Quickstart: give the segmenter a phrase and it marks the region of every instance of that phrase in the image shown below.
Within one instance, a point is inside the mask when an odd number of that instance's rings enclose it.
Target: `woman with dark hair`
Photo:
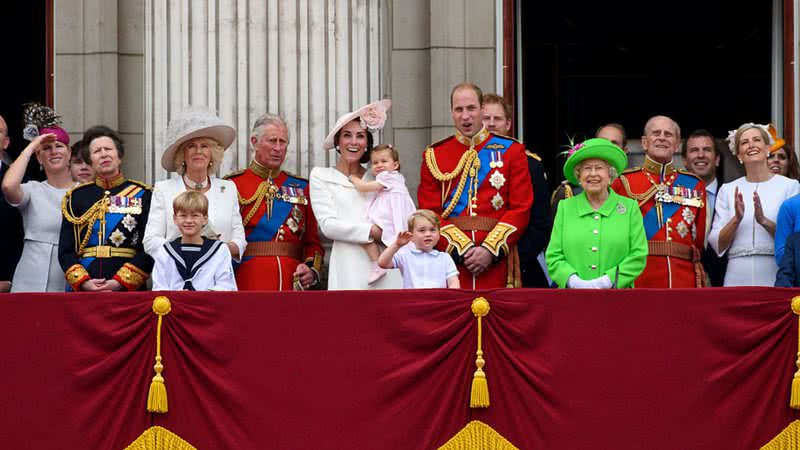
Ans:
[[[382,100],[364,106],[339,118],[323,143],[324,150],[335,148],[339,154],[335,167],[331,168],[315,167],[310,173],[310,192],[313,210],[323,235],[333,241],[329,267],[328,290],[357,289],[393,289],[402,287],[402,279],[397,270],[391,270],[381,279],[372,284],[368,284],[371,262],[362,244],[381,241],[382,229],[367,220],[367,208],[370,197],[359,192],[348,177],[355,176],[369,182],[374,177],[361,165],[368,162],[373,145],[372,131],[383,128],[387,111],[391,104],[390,100]]]
[[[58,249],[60,222],[52,217],[59,215],[62,198],[75,184],[71,177],[69,163],[70,153],[68,133],[60,126],[60,118],[48,107],[32,103],[25,108],[26,136],[31,142],[9,168],[2,182],[2,188],[8,203],[18,209],[22,217],[25,238],[21,257],[12,280],[11,292],[64,292],[65,284],[62,271],[58,261]],[[46,175],[46,181],[23,181],[26,169],[34,154]]]
[[[95,126],[84,132],[84,140],[88,145],[88,158],[96,175],[94,182],[80,185],[67,193],[62,204],[62,218],[58,254],[59,260],[68,283],[74,291],[105,291],[136,290],[142,288],[152,269],[153,259],[144,252],[142,241],[150,207],[151,189],[148,185],[124,177],[120,169],[125,150],[123,142],[116,132],[105,126]]]

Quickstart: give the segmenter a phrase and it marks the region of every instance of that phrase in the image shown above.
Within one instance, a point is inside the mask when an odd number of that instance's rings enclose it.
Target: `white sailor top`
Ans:
[[[232,264],[232,256],[225,242],[204,238],[203,245],[181,245],[181,236],[172,241],[164,243],[154,255],[155,264],[152,273],[153,291],[167,290],[176,291],[181,290],[214,291],[233,291],[237,290]]]

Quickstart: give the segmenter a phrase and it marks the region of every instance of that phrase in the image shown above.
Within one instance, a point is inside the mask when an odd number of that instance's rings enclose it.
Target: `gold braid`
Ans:
[[[243,198],[241,194],[237,193],[239,202],[241,207],[249,205],[255,202],[254,206],[250,210],[247,215],[243,220],[243,225],[246,226],[259,208],[264,198],[269,190],[269,185],[266,181],[262,181],[259,185],[256,191],[252,197],[248,199]]]
[[[80,236],[81,229],[85,229],[86,231],[80,243],[76,249],[76,253],[80,255],[87,244],[90,237],[93,226],[97,219],[106,214],[108,203],[108,194],[105,194],[100,200],[96,202],[83,214],[79,217],[75,217],[72,211],[71,200],[71,193],[63,197],[61,208],[63,217],[68,221],[74,225],[76,235]]]
[[[466,151],[462,156],[453,172],[447,173],[442,173],[438,167],[434,157],[432,148],[428,148],[425,153],[426,164],[429,169],[436,180],[443,182],[452,180],[460,173],[460,178],[455,192],[450,203],[444,210],[441,215],[442,219],[446,219],[456,206],[466,184],[467,178],[470,176],[474,177],[480,165],[480,161],[478,158],[478,153],[473,149]]]

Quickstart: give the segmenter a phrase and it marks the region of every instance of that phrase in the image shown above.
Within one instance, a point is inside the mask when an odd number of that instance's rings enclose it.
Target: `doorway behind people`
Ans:
[[[12,161],[28,143],[22,137],[23,122],[22,117],[22,104],[35,100],[43,104],[48,102],[48,62],[52,60],[51,52],[48,48],[48,33],[52,31],[52,15],[48,3],[52,6],[52,0],[5,2],[3,8],[3,25],[0,29],[0,42],[2,42],[2,58],[3,68],[0,72],[0,88],[3,92],[0,96],[0,113],[6,120],[11,141],[6,159]],[[35,168],[38,172],[38,163]]]
[[[705,128],[721,140],[732,129],[745,122],[770,123],[772,2],[763,2],[746,7],[734,7],[723,1],[676,0],[668,3],[651,3],[635,1],[590,2],[568,0],[559,2],[520,2],[521,72],[524,143],[543,158],[552,185],[563,179],[562,170],[564,158],[556,156],[567,147],[569,136],[578,142],[593,135],[599,125],[610,122],[622,123],[636,150],[646,119],[655,114],[668,115],[678,122],[684,135],[697,128]]]

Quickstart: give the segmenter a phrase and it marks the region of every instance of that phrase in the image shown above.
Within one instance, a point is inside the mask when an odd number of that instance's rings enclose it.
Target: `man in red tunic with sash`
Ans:
[[[481,118],[482,92],[475,84],[464,83],[456,86],[451,93],[451,114],[457,131],[455,135],[433,144],[425,151],[418,194],[418,203],[420,208],[433,210],[442,217],[441,238],[436,248],[450,252],[457,264],[462,288],[475,289],[505,287],[520,287],[519,262],[516,244],[528,224],[533,195],[524,146],[512,138],[493,134],[483,128]]]
[[[680,146],[680,128],[671,118],[663,116],[656,116],[647,121],[642,142],[646,154],[643,166],[627,170],[611,186],[618,194],[637,200],[641,209],[649,250],[646,267],[635,283],[635,288],[679,288],[702,287],[705,276],[700,259],[704,248],[706,213],[706,193],[704,183],[695,174],[673,167],[672,155]]]
[[[236,268],[236,277],[239,290],[301,290],[310,288],[318,284],[323,255],[316,220],[311,207],[307,180],[281,170],[288,146],[288,127],[278,115],[266,114],[256,121],[249,141],[255,150],[254,159],[246,170],[226,176],[237,185],[242,218],[245,228],[247,246],[240,265]]]

